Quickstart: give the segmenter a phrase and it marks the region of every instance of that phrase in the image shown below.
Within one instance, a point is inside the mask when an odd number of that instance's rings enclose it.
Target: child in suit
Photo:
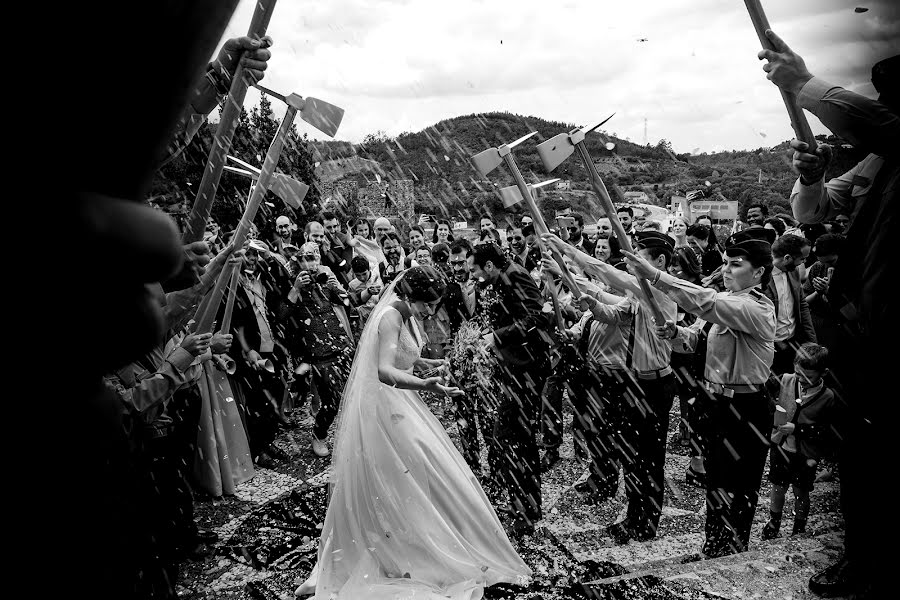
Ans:
[[[833,391],[826,386],[823,378],[827,370],[828,349],[815,343],[805,343],[800,348],[794,360],[794,373],[782,374],[771,439],[769,480],[772,484],[770,496],[770,521],[762,528],[761,539],[766,540],[778,537],[787,488],[792,485],[795,501],[793,534],[805,533],[810,504],[810,493],[813,489],[818,461],[832,453],[839,438],[836,427],[839,422],[837,399]]]

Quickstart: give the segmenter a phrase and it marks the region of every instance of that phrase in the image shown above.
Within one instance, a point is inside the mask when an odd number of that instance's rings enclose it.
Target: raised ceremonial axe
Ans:
[[[813,154],[817,148],[817,142],[804,113],[798,103],[795,95],[780,88],[783,101],[788,112],[792,127],[798,140],[805,142],[808,146],[808,153]],[[771,29],[770,25],[759,0],[744,0],[760,42],[765,49],[777,51],[766,35],[766,30]]]
[[[537,151],[546,170],[550,172],[562,163],[577,149],[582,161],[590,176],[591,185],[600,202],[602,209],[610,220],[612,227],[621,246],[627,252],[634,253],[631,242],[619,220],[613,203],[588,151],[584,142],[587,133],[598,128],[608,121],[614,114],[593,127],[577,128],[567,133],[559,134],[537,145]],[[665,323],[665,318],[653,296],[647,279],[637,277],[639,284],[657,323]]]
[[[294,210],[301,210],[302,202],[309,190],[309,186],[283,173],[274,172],[271,179],[269,190],[277,195],[286,204]],[[226,158],[240,165],[243,169],[225,165],[225,170],[248,177],[254,181],[258,180],[261,170],[230,155]]]
[[[314,98],[304,98],[294,93],[284,96],[262,88],[266,92],[284,101],[288,106],[274,139],[271,143],[241,219],[234,233],[233,242],[235,248],[242,248],[250,227],[267,190],[270,185],[285,142],[292,128],[296,116],[299,112],[303,120],[317,127],[322,126],[322,131],[332,137],[340,124],[344,113],[342,108]],[[200,307],[195,318],[197,331],[203,333],[211,331],[217,310],[230,276],[229,271],[224,269],[215,286]]]
[[[248,84],[243,75],[244,68],[240,63],[232,79],[227,99],[221,112],[220,118],[209,153],[207,162],[183,236],[183,243],[187,244],[202,240],[228,152],[230,148],[248,88]],[[258,39],[264,36],[273,12],[276,0],[257,0],[247,37]]]
[[[486,176],[504,161],[514,178],[518,189],[532,217],[536,231],[540,235],[549,232],[542,215],[538,209],[533,197],[532,192],[521,173],[512,153],[512,149],[537,133],[532,132],[509,144],[504,144],[496,148],[490,148],[473,156],[471,160],[476,169],[482,176]],[[545,245],[539,236],[538,241],[543,253],[547,249],[559,266],[566,284],[574,295],[580,295],[581,291],[565,264],[562,256],[553,246]]]

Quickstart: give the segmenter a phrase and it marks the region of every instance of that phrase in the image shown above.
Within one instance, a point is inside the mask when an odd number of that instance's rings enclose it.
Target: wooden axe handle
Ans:
[[[285,141],[292,127],[298,109],[289,106],[274,138],[267,152],[257,183],[254,187],[242,217],[235,231],[232,242],[235,248],[242,248],[251,225],[267,191],[272,175],[275,171]],[[230,278],[230,273],[223,271],[211,292],[209,298],[209,308],[204,314],[200,314],[194,319],[197,323],[197,331],[202,333],[211,331],[216,312],[224,294],[224,290]]]
[[[625,251],[633,253],[634,251],[629,238],[619,220],[614,205],[586,147],[583,140],[575,144],[583,162],[589,173],[592,187],[600,202],[603,209],[610,221],[614,232],[621,246]],[[643,278],[637,277],[641,290],[651,309],[653,316],[657,323],[661,324],[665,323],[665,318],[653,295],[648,281]]]
[[[795,95],[779,88],[793,128],[798,140],[805,142],[809,147],[809,152],[813,153],[817,147],[817,142],[803,111],[798,104]],[[765,32],[771,28],[763,9],[760,0],[744,0],[760,42],[765,49],[776,51],[776,49],[766,35]]]
[[[183,236],[183,244],[191,243],[202,239],[226,160],[238,122],[248,87],[243,75],[243,68],[240,63],[232,79],[228,97],[220,116],[219,124],[209,151],[208,159]],[[249,37],[260,38],[264,36],[277,0],[257,0],[248,33]]]
[[[549,233],[547,226],[519,169],[511,152],[503,157],[514,177],[525,202],[532,216],[538,237],[538,242],[542,252],[548,249],[561,270],[563,279],[575,298],[581,295],[581,290],[568,270],[561,254],[552,246],[547,247],[540,238],[540,234]]]

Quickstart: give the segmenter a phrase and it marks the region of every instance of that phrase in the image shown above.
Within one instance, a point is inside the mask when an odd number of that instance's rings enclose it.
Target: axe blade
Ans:
[[[610,120],[616,113],[614,112],[608,117],[596,125],[592,127],[588,128],[587,127],[582,130],[585,134],[596,130]]]
[[[500,165],[503,160],[498,151],[497,148],[490,148],[473,156],[471,160],[475,168],[482,176],[486,176],[492,171]]]
[[[571,155],[574,151],[574,146],[570,141],[568,133],[561,133],[537,145],[536,148],[546,171],[551,172]]]
[[[300,111],[300,115],[303,120],[324,133],[330,137],[334,137],[342,121],[344,114],[344,109],[319,99],[312,97],[307,97],[303,107]]]
[[[514,185],[502,188],[499,191],[504,208],[507,208],[511,207],[523,201],[523,197],[517,185]],[[532,189],[530,185],[528,189]]]
[[[517,146],[538,133],[537,131],[533,131],[523,136],[511,143],[506,146],[511,149]]]
[[[293,209],[298,210],[309,189],[308,185],[297,180],[285,174],[276,172],[272,174],[272,178],[270,182],[269,190],[274,193]]]

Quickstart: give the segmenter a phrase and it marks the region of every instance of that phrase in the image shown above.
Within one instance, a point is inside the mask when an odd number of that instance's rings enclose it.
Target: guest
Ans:
[[[368,261],[363,256],[355,256],[351,261],[351,266],[354,276],[349,283],[348,293],[352,304],[356,308],[360,318],[360,330],[380,298],[383,285],[377,273],[372,270]]]
[[[675,247],[679,248],[688,246],[686,235],[688,226],[684,218],[680,217],[675,217],[673,221],[671,235],[675,242]]]
[[[686,237],[688,244],[695,252],[700,260],[702,272],[704,276],[712,275],[723,263],[722,255],[719,249],[715,233],[710,226],[694,224],[687,228],[686,233]]]
[[[451,233],[452,227],[451,223],[445,219],[440,219],[435,222],[432,235],[432,243],[436,244],[439,243],[449,244],[454,238]]]

